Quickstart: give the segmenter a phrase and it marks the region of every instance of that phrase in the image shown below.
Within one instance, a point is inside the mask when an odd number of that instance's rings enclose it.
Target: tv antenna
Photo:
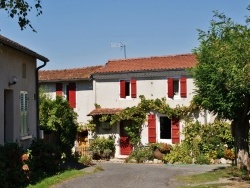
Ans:
[[[120,42],[121,43],[110,43],[110,47],[118,47],[122,50],[123,48],[124,52],[124,56],[126,60],[126,45],[124,45],[124,44]]]

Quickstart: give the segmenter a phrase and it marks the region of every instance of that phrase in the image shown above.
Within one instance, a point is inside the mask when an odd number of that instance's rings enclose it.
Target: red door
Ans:
[[[172,134],[172,144],[180,143],[179,128],[179,119],[177,119],[173,118],[171,124],[172,124],[171,126],[172,132],[171,136]]]
[[[128,142],[130,141],[128,135],[127,135],[125,130],[125,126],[129,125],[129,121],[121,121],[120,126],[120,151],[121,155],[130,155],[130,154],[132,150],[132,145]]]

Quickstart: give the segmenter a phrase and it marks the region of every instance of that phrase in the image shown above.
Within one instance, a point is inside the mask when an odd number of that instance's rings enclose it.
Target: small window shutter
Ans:
[[[62,83],[56,83],[56,96],[62,96]]]
[[[22,136],[27,135],[28,131],[28,96],[27,92],[23,91],[21,91],[20,94],[20,105],[21,121],[21,134]]]
[[[137,80],[133,79],[131,81],[131,98],[136,98],[136,94],[137,96],[136,91],[137,93],[136,88],[136,81]]]
[[[148,117],[148,142],[151,143],[155,143],[156,141],[156,119],[154,114],[149,114]]]
[[[168,78],[168,82],[167,80],[168,84],[168,90],[167,93],[168,91],[168,96],[169,98],[173,98],[174,94],[173,80],[173,78]]]
[[[125,98],[126,97],[125,88],[125,80],[121,80],[120,83],[120,98]]]
[[[187,86],[186,79],[187,78],[184,77],[180,78],[180,88],[181,96],[182,98],[186,98],[187,96]]]
[[[172,144],[180,143],[179,127],[179,119],[173,118],[171,122],[171,130]]]
[[[69,83],[69,103],[72,108],[75,108],[76,106],[76,83]]]

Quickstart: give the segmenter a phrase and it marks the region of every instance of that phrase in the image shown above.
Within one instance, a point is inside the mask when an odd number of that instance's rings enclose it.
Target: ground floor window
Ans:
[[[160,117],[160,139],[171,139],[171,119],[170,119],[167,117]]]

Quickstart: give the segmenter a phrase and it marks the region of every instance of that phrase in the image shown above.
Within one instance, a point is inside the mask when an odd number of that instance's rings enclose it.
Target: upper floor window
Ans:
[[[178,79],[170,78],[169,77],[167,83],[168,85],[167,89],[168,97],[171,98],[172,98],[176,96],[177,97],[186,98],[187,96],[187,86],[186,77],[182,77]]]
[[[61,83],[56,83],[56,96],[63,96],[63,93],[64,93],[65,98],[69,101],[69,103],[72,108],[76,108],[76,83],[70,83],[64,86],[66,87],[64,88],[63,89],[63,84]],[[65,92],[63,92],[63,90],[64,89],[65,89]]]
[[[22,78],[26,78],[26,63],[22,63]]]
[[[136,98],[137,93],[136,86],[136,80],[134,79],[130,80],[131,81],[127,80],[121,80],[120,83],[120,98],[128,98],[126,97]]]

